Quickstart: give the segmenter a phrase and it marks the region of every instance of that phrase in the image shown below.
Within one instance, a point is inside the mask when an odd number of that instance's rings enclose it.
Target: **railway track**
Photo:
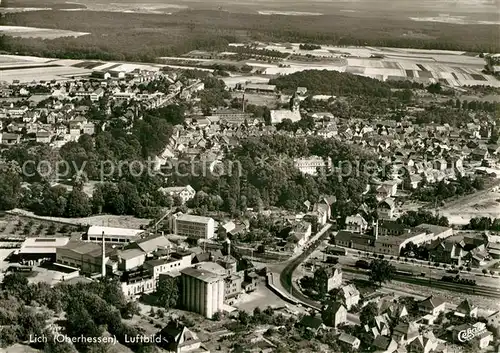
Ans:
[[[412,276],[396,275],[394,281],[417,285],[456,292],[494,298],[500,298],[500,288],[481,286],[475,286],[446,282],[434,279],[415,277]],[[342,271],[366,275],[366,271],[347,267],[343,267]]]

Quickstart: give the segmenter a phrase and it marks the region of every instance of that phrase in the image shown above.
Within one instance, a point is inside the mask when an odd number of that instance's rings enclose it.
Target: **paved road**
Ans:
[[[331,227],[331,224],[328,224],[318,232],[311,240],[309,247],[302,253],[290,261],[282,270],[280,276],[280,283],[283,289],[289,293],[293,297],[300,302],[305,303],[310,307],[314,308],[319,311],[321,310],[321,303],[317,302],[302,294],[302,293],[296,284],[292,281],[293,273],[297,267],[311,255],[323,242],[329,235],[328,231]],[[348,313],[347,316],[348,321],[354,324],[361,324],[358,316],[354,314]]]

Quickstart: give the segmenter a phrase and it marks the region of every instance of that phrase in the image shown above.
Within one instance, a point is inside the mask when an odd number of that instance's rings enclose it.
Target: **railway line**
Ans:
[[[500,288],[496,288],[483,286],[475,286],[441,281],[436,279],[402,275],[395,275],[393,282],[394,281],[417,285],[433,288],[447,290],[461,293],[493,298],[500,298]],[[367,271],[349,267],[343,267],[342,271],[365,275]]]

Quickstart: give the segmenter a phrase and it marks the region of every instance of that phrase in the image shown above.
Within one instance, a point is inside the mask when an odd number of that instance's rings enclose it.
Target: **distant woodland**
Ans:
[[[154,61],[158,56],[179,55],[195,49],[206,50],[222,50],[231,42],[255,40],[345,45],[364,45],[471,51],[469,52],[499,52],[500,48],[496,27],[485,25],[460,25],[409,21],[403,18],[384,19],[382,23],[379,18],[357,18],[353,15],[316,16],[312,19],[306,16],[268,16],[220,11],[189,10],[177,12],[175,16],[146,14],[82,11],[43,11],[8,14],[1,18],[1,24],[29,26],[79,31],[92,33],[83,37],[48,40],[5,37],[0,38],[0,50],[32,55],[66,58],[143,61]]]

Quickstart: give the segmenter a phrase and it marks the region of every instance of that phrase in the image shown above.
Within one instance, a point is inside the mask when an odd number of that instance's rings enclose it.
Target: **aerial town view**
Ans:
[[[328,353],[500,353],[500,2],[493,0],[268,0],[243,1],[235,0],[0,0],[0,353]]]

